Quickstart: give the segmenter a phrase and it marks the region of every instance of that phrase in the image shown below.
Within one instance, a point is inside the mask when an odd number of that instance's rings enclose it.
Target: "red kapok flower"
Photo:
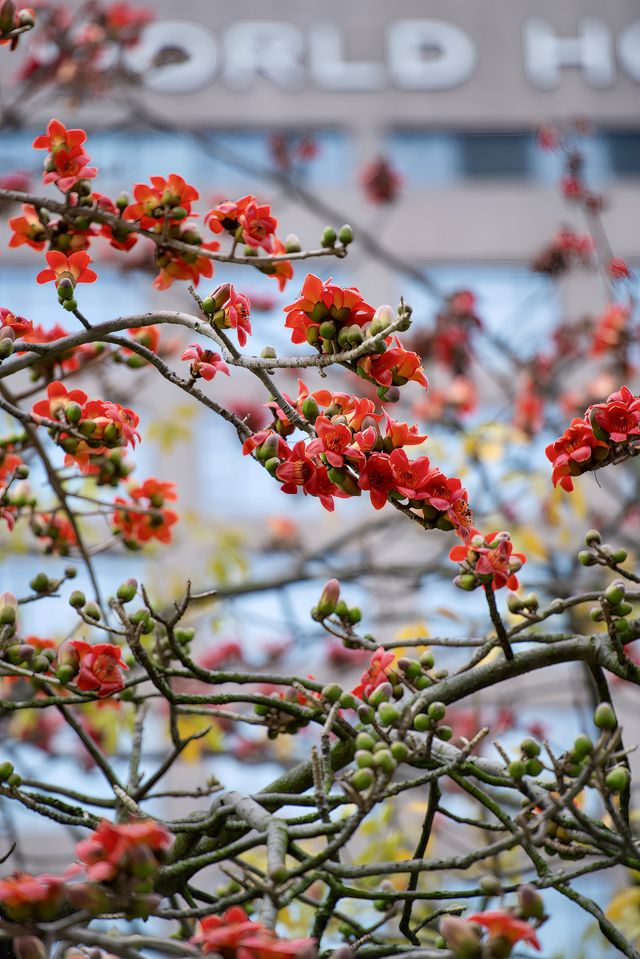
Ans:
[[[9,224],[14,233],[9,242],[9,246],[14,248],[26,244],[37,250],[43,250],[45,243],[47,230],[38,216],[36,209],[31,205],[23,204],[23,216],[9,218]]]
[[[536,934],[534,927],[524,920],[518,919],[509,913],[498,910],[491,910],[472,914],[466,917],[467,921],[477,923],[487,928],[491,938],[504,938],[512,945],[520,941],[528,943],[539,951],[541,946]]]
[[[553,486],[560,485],[564,490],[569,492],[573,490],[572,476],[576,476],[586,471],[592,463],[601,461],[607,453],[609,448],[607,443],[597,438],[594,434],[591,424],[580,418],[574,418],[562,436],[547,447],[545,452],[553,467],[552,474]]]
[[[172,836],[152,818],[135,822],[116,825],[104,819],[90,837],[77,844],[76,851],[77,859],[85,866],[88,878],[94,882],[104,882],[113,879],[121,870],[126,871],[129,865],[135,866],[135,852],[141,848],[157,853],[162,853],[171,846]]]
[[[129,491],[134,507],[146,506],[150,512],[127,509],[128,503],[119,497],[114,502],[116,509],[112,518],[114,531],[121,533],[124,543],[131,548],[136,548],[153,539],[163,543],[171,543],[172,535],[171,527],[178,521],[178,514],[171,510],[163,508],[166,501],[174,501],[178,498],[173,483],[159,481],[154,478],[149,478],[141,486],[132,487]]]
[[[197,378],[201,377],[209,381],[213,379],[218,372],[230,375],[229,367],[222,359],[220,354],[207,349],[203,349],[199,344],[195,344],[188,347],[182,354],[181,359],[185,361],[191,361],[190,373],[192,377]]]
[[[123,215],[126,220],[138,221],[143,229],[153,229],[156,225],[164,223],[165,215],[169,222],[182,220],[191,213],[191,203],[199,197],[198,191],[177,174],[170,174],[168,178],[157,176],[151,176],[151,185],[139,183],[134,185],[133,192],[136,202],[127,206]],[[171,212],[176,209],[180,210],[180,214],[177,218]]]
[[[361,182],[369,201],[375,204],[383,204],[392,203],[397,197],[402,185],[402,178],[393,168],[386,158],[380,157],[366,166],[361,172]]]
[[[617,257],[612,257],[607,264],[607,272],[611,279],[616,280],[631,278],[631,272],[627,263],[624,259]]]
[[[327,462],[334,467],[342,467],[345,461],[345,457],[355,462],[361,462],[364,458],[363,453],[352,444],[354,439],[351,429],[344,423],[334,422],[324,415],[320,415],[316,419],[314,427],[318,437],[307,445],[307,452],[312,455],[323,454]]]
[[[271,252],[273,245],[273,237],[279,221],[271,215],[270,205],[259,205],[252,199],[240,213],[238,219],[238,224],[242,231],[242,241],[247,245],[255,249],[262,248],[267,252]]]
[[[63,890],[65,877],[43,874],[36,876],[25,873],[16,873],[0,881],[0,902],[9,919],[19,922],[27,920],[46,921],[54,918],[63,904],[64,896]]]
[[[4,307],[0,307],[0,330],[7,328],[13,331],[16,336],[20,337],[33,331],[33,322],[22,317],[15,315],[12,311]]]
[[[49,123],[47,127],[46,134],[41,134],[35,138],[32,145],[34,149],[45,149],[51,152],[55,152],[60,149],[65,149],[69,151],[81,146],[85,142],[87,135],[85,131],[81,129],[73,129],[67,130],[63,124],[58,120],[54,118]]]
[[[91,258],[87,251],[77,251],[68,257],[56,250],[46,253],[46,258],[49,268],[41,271],[36,278],[37,283],[41,284],[54,280],[57,288],[62,279],[69,279],[74,287],[78,283],[86,283],[93,282],[97,279],[97,275],[93,270],[88,268]]]
[[[619,392],[610,395],[605,403],[592,405],[585,413],[585,420],[589,420],[598,438],[618,444],[626,442],[632,437],[640,434],[640,398],[637,397],[624,385]]]
[[[367,699],[378,686],[387,681],[389,671],[395,661],[395,655],[391,652],[385,651],[383,647],[378,647],[373,654],[369,665],[362,675],[359,684],[352,690],[352,694],[363,700]]]
[[[370,492],[371,503],[376,510],[380,509],[386,504],[389,492],[394,488],[394,475],[389,455],[384,453],[373,453],[366,458],[364,465],[360,467],[358,482],[360,489]]]
[[[512,590],[517,590],[519,585],[515,574],[527,560],[523,553],[513,553],[513,546],[508,532],[493,532],[483,537],[475,530],[470,530],[470,540],[464,545],[455,546],[450,552],[449,559],[461,563],[461,575],[470,574],[477,578],[476,586],[490,583],[496,590],[505,586]],[[462,580],[459,584],[466,588],[475,588],[471,581],[467,587]]]
[[[122,659],[122,651],[119,646],[112,644],[100,644],[92,645],[80,640],[71,640],[70,643],[78,652],[80,669],[75,682],[79,689],[83,691],[97,691],[99,698],[103,698],[121,690],[124,686],[124,681],[120,669],[129,669]]]
[[[283,309],[288,314],[285,327],[292,330],[292,342],[297,343],[307,342],[309,331],[313,328],[319,328],[320,324],[326,320],[333,320],[341,326],[355,325],[362,326],[373,318],[375,309],[365,302],[359,290],[355,288],[341,288],[330,280],[324,281],[312,274],[308,274],[303,285],[300,298]]]
[[[47,399],[36,402],[31,409],[34,414],[55,420],[60,419],[66,408],[72,404],[84,407],[87,401],[87,396],[82,390],[68,390],[62,381],[54,381],[47,386]]]

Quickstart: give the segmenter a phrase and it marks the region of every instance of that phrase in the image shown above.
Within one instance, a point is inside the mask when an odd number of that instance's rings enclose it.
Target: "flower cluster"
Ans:
[[[174,172],[166,176],[152,176],[149,183],[134,183],[131,199],[125,192],[115,200],[91,189],[91,182],[98,173],[84,149],[87,135],[83,129],[67,129],[58,119],[51,119],[45,133],[35,138],[34,148],[46,150],[44,182],[54,184],[65,194],[68,213],[54,218],[44,209],[25,204],[20,215],[9,219],[12,230],[11,247],[26,245],[38,251],[48,249],[49,268],[39,276],[39,282],[55,279],[60,301],[68,309],[74,309],[73,290],[77,282],[90,282],[96,277],[85,268],[88,262],[72,259],[79,253],[85,254],[95,237],[103,237],[115,250],[128,251],[136,244],[139,233],[154,240],[154,259],[158,272],[153,285],[162,291],[178,279],[198,285],[200,278],[213,276],[213,255],[221,247],[217,240],[205,242],[192,221],[197,215],[192,209],[199,196],[198,190]],[[245,255],[256,256],[255,268],[277,280],[282,290],[293,274],[292,264],[283,255],[288,251],[276,234],[277,222],[268,205],[258,203],[252,194],[233,202],[225,202],[210,210],[204,219],[214,233],[228,232],[233,238],[234,249],[238,241],[245,243]],[[100,23],[91,25],[98,38],[115,40],[125,46],[136,41],[141,27],[149,19],[146,12],[133,10],[124,3],[97,12]],[[69,263],[49,258],[53,253],[69,257]]]
[[[90,400],[82,390],[68,390],[62,382],[54,381],[47,387],[47,398],[36,402],[32,409],[34,416],[43,418],[56,442],[65,450],[67,462],[77,464],[86,472],[90,469],[92,455],[103,454],[107,450],[128,445],[134,446],[139,435],[136,429],[139,419],[136,413],[111,401]]]
[[[171,835],[153,819],[116,824],[103,820],[91,835],[76,845],[76,861],[60,876],[17,873],[0,881],[0,904],[4,913],[14,922],[44,922],[56,919],[70,907],[85,910],[93,915],[121,911],[130,918],[147,917],[160,898],[152,893],[153,879],[172,841]],[[88,881],[76,881],[83,871]]]
[[[221,916],[212,915],[204,918],[197,933],[190,941],[200,946],[203,953],[215,953],[227,959],[314,959],[317,953],[315,939],[279,940],[275,933],[259,922],[249,919],[244,909],[239,906],[232,906]]]
[[[164,508],[166,502],[176,501],[175,484],[151,478],[139,486],[133,486],[128,490],[130,503],[118,496],[114,502],[115,510],[112,518],[113,532],[121,536],[123,544],[134,551],[153,539],[166,544],[171,542],[172,536],[171,528],[178,520],[178,515],[174,511]]]
[[[450,552],[449,558],[460,564],[460,573],[454,581],[461,589],[472,590],[481,585],[485,586],[489,584],[496,589],[506,586],[512,590],[517,590],[519,585],[516,574],[527,560],[523,553],[513,553],[513,546],[508,532],[493,532],[485,536],[480,535],[477,530],[471,530],[467,544],[455,546]]]
[[[564,273],[573,265],[583,266],[588,265],[592,257],[594,250],[593,240],[589,234],[577,234],[568,229],[561,229],[547,247],[542,250],[533,261],[532,266],[533,271],[547,274],[551,276],[558,276]]]
[[[97,170],[88,166],[90,158],[85,152],[83,146],[87,138],[86,132],[80,129],[68,130],[58,119],[52,119],[49,123],[45,134],[36,137],[33,143],[33,148],[48,150],[44,164],[43,184],[54,183],[63,193],[76,192],[84,192],[85,184],[81,182],[96,178]]]
[[[406,351],[396,337],[394,346],[391,336],[380,336],[395,321],[395,329],[406,330],[410,324],[410,308],[402,305],[396,318],[391,307],[383,306],[376,310],[366,302],[358,288],[341,288],[330,280],[324,281],[312,274],[308,274],[304,282],[299,299],[284,308],[287,318],[284,326],[291,330],[292,343],[307,343],[314,346],[321,352],[330,354],[360,346],[369,338],[377,337],[372,350],[358,358],[349,367],[363,377],[381,388],[383,397],[389,387],[405,385],[411,379],[426,389],[428,384],[417,353]]]
[[[323,390],[310,393],[303,382],[299,380],[299,396],[291,405],[314,426],[316,437],[309,441],[301,440],[290,447],[283,438],[296,429],[283,410],[271,402],[276,417],[273,427],[259,431],[244,441],[243,450],[244,455],[253,454],[282,484],[283,492],[294,494],[300,489],[306,494],[318,497],[325,509],[334,510],[334,497],[345,498],[368,492],[374,509],[381,509],[391,497],[417,510],[432,525],[442,529],[455,529],[464,535],[472,521],[467,492],[459,479],[447,477],[423,455],[410,461],[403,447],[422,443],[426,438],[416,427],[394,420],[385,412],[376,412],[375,404],[369,399]]]
[[[628,339],[630,314],[629,308],[622,303],[609,303],[597,321],[593,335],[593,342],[591,348],[592,355],[597,356],[607,353],[624,345]]]
[[[552,478],[554,486],[559,485],[567,492],[573,491],[573,477],[609,464],[633,451],[633,443],[640,434],[640,398],[634,395],[625,385],[620,390],[611,394],[604,403],[594,404],[587,409],[582,418],[574,418],[564,434],[546,448],[546,454],[552,465]]]
[[[205,215],[205,222],[216,235],[226,231],[236,240],[255,250],[261,248],[268,253],[273,253],[278,221],[272,216],[270,206],[266,204],[259,204],[254,196],[250,194],[235,201],[224,201],[218,204]]]
[[[202,310],[210,317],[213,324],[219,330],[234,329],[238,338],[239,345],[243,347],[252,331],[250,320],[251,303],[248,297],[244,294],[236,292],[234,285],[226,283],[218,287],[202,301]]]

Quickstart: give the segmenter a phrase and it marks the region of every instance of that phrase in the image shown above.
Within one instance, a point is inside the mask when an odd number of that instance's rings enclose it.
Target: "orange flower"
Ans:
[[[88,283],[93,282],[97,279],[97,275],[93,270],[88,268],[91,258],[87,251],[79,251],[72,254],[68,257],[56,250],[47,253],[46,258],[49,268],[41,271],[36,278],[37,283],[42,284],[53,280],[57,288],[63,279],[69,279],[74,287],[79,283]]]
[[[509,913],[496,910],[490,910],[473,914],[467,917],[467,921],[480,924],[489,930],[490,938],[505,938],[512,946],[520,941],[528,943],[539,951],[541,947],[534,928],[528,923],[515,917]]]
[[[311,330],[320,326],[324,321],[329,320],[339,323],[340,327],[354,325],[362,326],[373,318],[374,308],[365,302],[358,288],[342,288],[334,284],[330,280],[324,281],[312,274],[308,274],[303,285],[300,298],[292,304],[283,309],[288,315],[284,326],[292,330],[292,342],[299,343],[308,342]]]
[[[9,246],[14,248],[26,244],[39,251],[44,248],[47,230],[38,216],[36,209],[31,205],[23,204],[23,216],[10,218],[9,224],[14,233],[9,242]]]

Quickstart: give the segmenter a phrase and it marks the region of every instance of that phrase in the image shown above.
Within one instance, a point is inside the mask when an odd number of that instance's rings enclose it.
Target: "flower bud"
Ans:
[[[334,228],[330,227],[326,227],[322,235],[321,242],[321,246],[324,248],[330,248],[334,246],[336,242],[337,238],[337,234]]]
[[[297,235],[291,233],[286,236],[284,240],[284,247],[286,253],[297,253],[301,251],[301,244],[299,239]]]
[[[602,730],[612,730],[616,728],[617,724],[616,716],[613,707],[608,702],[601,702],[596,709],[594,715],[594,722],[597,727]]]
[[[29,586],[35,592],[39,594],[47,593],[50,589],[51,584],[48,576],[44,572],[40,572],[30,581]]]
[[[436,701],[430,704],[427,711],[429,718],[435,722],[438,722],[444,719],[446,712],[446,707],[444,703]]]
[[[606,601],[612,606],[617,606],[621,603],[625,596],[625,585],[621,580],[616,580],[607,588],[604,594]]]
[[[585,545],[590,547],[596,545],[600,545],[602,537],[599,531],[595,529],[589,529],[585,535],[584,539]]]
[[[331,683],[322,688],[322,697],[328,700],[329,702],[334,703],[338,702],[343,693],[343,689],[336,683]]]
[[[595,564],[596,560],[592,553],[586,550],[583,550],[578,553],[578,559],[580,563],[584,566],[590,566]]]
[[[507,771],[510,777],[515,780],[521,780],[526,773],[526,764],[520,760],[513,760],[508,764]]]
[[[13,351],[13,342],[8,337],[0,340],[0,361],[8,358],[12,355]]]
[[[18,605],[17,600],[13,593],[5,592],[0,595],[0,626],[15,624]]]
[[[605,778],[605,785],[612,793],[621,793],[629,786],[630,780],[630,775],[628,769],[624,766],[617,766],[608,772]]]
[[[11,946],[15,959],[46,959],[47,952],[43,943],[40,939],[34,936],[17,936],[11,939]]]
[[[346,246],[353,242],[353,232],[351,226],[348,224],[344,224],[340,229],[338,234],[338,238],[340,242],[343,246]]]
[[[367,768],[363,768],[355,771],[351,779],[351,783],[357,791],[363,791],[369,788],[374,783],[374,774],[372,770]]]
[[[328,581],[325,585],[317,607],[319,611],[324,617],[332,615],[335,611],[340,597],[340,584],[337,579],[333,578]]]
[[[118,586],[117,597],[122,603],[128,603],[135,597],[138,585],[136,578],[130,578]]]
[[[14,772],[14,767],[12,763],[8,761],[0,763],[0,782],[5,782]]]
[[[391,683],[387,682],[383,682],[373,690],[369,697],[369,703],[375,708],[391,698],[393,690]]]
[[[481,952],[480,935],[476,927],[456,916],[444,916],[440,923],[440,931],[447,945],[454,953],[457,959],[473,959],[480,956]]]
[[[525,919],[542,919],[544,916],[544,906],[542,898],[535,888],[529,884],[524,884],[519,887],[517,891],[520,916]]]
[[[74,295],[74,284],[71,278],[67,277],[63,277],[58,283],[57,287],[58,297],[60,300],[64,301],[72,299]]]

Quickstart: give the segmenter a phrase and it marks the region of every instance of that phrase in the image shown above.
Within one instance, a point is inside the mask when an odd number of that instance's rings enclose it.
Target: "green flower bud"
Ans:
[[[80,608],[85,606],[86,602],[86,596],[82,591],[78,590],[74,590],[69,597],[69,604],[74,608]]]
[[[488,896],[497,896],[501,894],[502,887],[499,878],[490,874],[485,876],[481,877],[478,884],[480,889]]]
[[[604,596],[608,603],[612,606],[617,606],[621,603],[625,596],[625,584],[618,580],[611,584],[605,591]]]
[[[596,709],[594,715],[594,722],[597,727],[602,730],[611,730],[615,729],[617,725],[617,721],[614,709],[608,702],[601,702]]]
[[[397,764],[391,753],[388,749],[376,751],[374,758],[374,765],[382,770],[385,774],[390,775],[395,771]]]
[[[352,777],[351,782],[355,789],[359,791],[363,791],[369,788],[374,783],[374,772],[370,769],[361,768],[357,770]]]
[[[580,563],[584,566],[591,566],[595,564],[596,560],[592,553],[585,550],[583,550],[578,553],[578,559]]]
[[[14,773],[14,767],[12,763],[8,761],[0,763],[0,782],[3,782],[9,779],[9,777]]]
[[[527,775],[532,776],[539,776],[542,772],[544,768],[543,763],[537,758],[532,758],[527,761],[526,766],[526,771]]]
[[[520,760],[513,760],[508,764],[507,771],[510,777],[515,780],[521,780],[526,773],[526,764]]]
[[[400,741],[392,742],[390,749],[393,757],[397,762],[402,762],[408,758],[409,750],[405,743]]]
[[[321,246],[324,248],[330,248],[334,246],[336,242],[337,238],[337,234],[335,230],[331,227],[326,227],[322,235],[321,242]]]
[[[338,234],[338,238],[340,242],[343,246],[346,246],[353,242],[353,234],[351,226],[345,223],[340,229]]]
[[[373,754],[371,750],[365,749],[357,749],[354,758],[358,768],[370,768],[373,764]]]
[[[599,531],[595,529],[591,529],[587,531],[584,538],[585,544],[589,547],[600,544],[602,539],[601,535]]]
[[[356,700],[353,694],[349,692],[346,692],[341,695],[339,702],[343,709],[356,709]]]
[[[521,742],[520,747],[524,755],[530,758],[536,758],[541,753],[541,747],[537,741],[531,738],[526,738]]]
[[[372,735],[366,732],[360,732],[356,738],[356,749],[361,750],[372,750],[375,744],[375,741]]]
[[[317,607],[319,614],[324,618],[333,614],[336,610],[340,596],[340,584],[337,579],[333,578],[328,581],[325,585],[319,601]]]
[[[97,622],[101,619],[101,614],[99,609],[96,604],[92,603],[88,603],[84,608],[84,613],[86,617],[93,620]]]
[[[429,669],[433,668],[434,664],[434,657],[433,653],[429,650],[422,653],[419,660],[421,664],[425,669]]]
[[[621,793],[629,786],[630,780],[630,775],[628,769],[624,766],[617,766],[608,772],[605,778],[605,786],[612,792],[617,793]]]
[[[39,594],[45,594],[50,590],[51,584],[48,576],[44,572],[40,572],[30,581],[29,586],[35,592]]]
[[[582,734],[575,738],[573,749],[573,754],[578,761],[585,759],[589,755],[590,755],[593,749],[593,741],[587,736]]]
[[[439,722],[445,717],[446,711],[446,707],[444,703],[437,701],[430,704],[428,708],[427,713],[430,719],[435,722]]]
[[[188,645],[193,639],[195,635],[195,629],[182,627],[174,629],[174,634],[176,641],[182,645]]]
[[[420,732],[425,732],[429,730],[431,726],[431,723],[428,717],[424,714],[418,714],[413,721],[413,725],[414,729]]]
[[[395,706],[390,703],[382,703],[379,709],[379,718],[382,726],[390,726],[398,722],[400,716],[400,712]]]
[[[137,592],[138,584],[136,579],[130,578],[118,586],[117,597],[122,603],[127,603],[134,599]]]
[[[449,726],[443,725],[438,727],[435,735],[439,739],[446,742],[452,738],[453,734],[453,729]]]
[[[14,772],[13,774],[9,776],[7,781],[8,785],[12,788],[18,788],[22,783],[22,777]]]
[[[321,695],[331,703],[337,703],[343,693],[343,689],[336,682],[323,687]]]

